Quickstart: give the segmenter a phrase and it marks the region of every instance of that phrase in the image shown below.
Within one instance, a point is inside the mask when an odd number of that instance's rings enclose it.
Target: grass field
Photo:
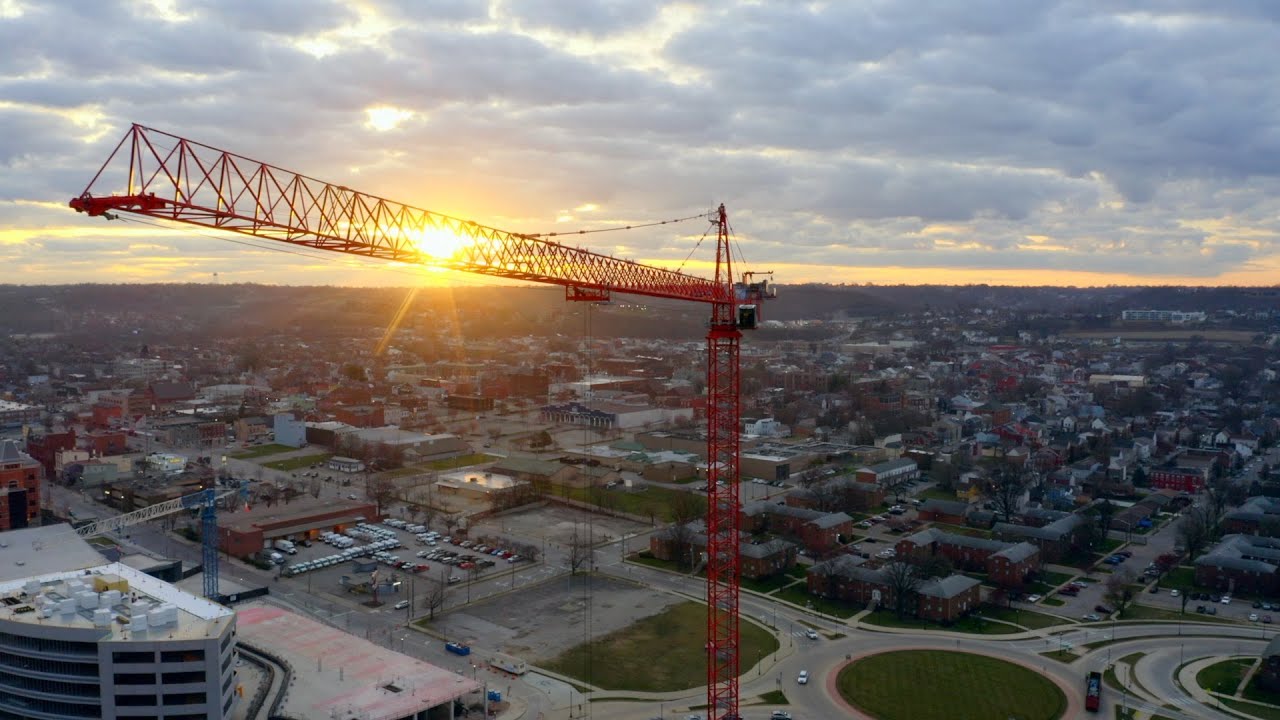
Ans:
[[[700,686],[706,682],[706,606],[699,603],[685,602],[670,607],[666,611],[639,621],[630,626],[569,650],[543,665],[548,669],[604,689],[655,692],[682,690]],[[753,623],[741,623],[740,656],[744,673],[756,664],[760,658],[775,651],[779,645],[773,636]]]
[[[772,595],[802,607],[810,607],[819,612],[842,618],[851,617],[864,608],[860,605],[856,607],[836,601],[826,599],[809,593],[805,583],[798,583],[779,590]]]
[[[321,453],[290,458],[278,461],[264,463],[263,466],[267,468],[283,471],[291,471],[309,467],[317,463],[322,464],[326,463],[334,455],[331,453]]]
[[[872,716],[886,720],[986,720],[1015,717],[1025,720],[1052,720],[1060,717],[1066,708],[1066,697],[1053,683],[1031,670],[992,657],[948,651],[899,651],[874,655],[856,662],[842,670],[837,680],[838,690],[845,699]]]
[[[1191,589],[1194,587],[1194,568],[1190,567],[1177,567],[1164,575],[1159,579],[1158,583],[1161,588],[1168,588]]]
[[[1242,698],[1248,700],[1276,705],[1280,705],[1280,693],[1272,692],[1261,689],[1258,685],[1259,676],[1256,672],[1242,693]]]
[[[1251,660],[1233,659],[1212,664],[1200,670],[1196,676],[1196,682],[1201,688],[1225,693],[1229,695],[1234,694],[1248,669],[1255,663]]]
[[[893,611],[882,609],[863,617],[860,622],[884,627],[913,628],[928,630],[948,630],[953,632],[988,635],[1010,634],[1020,632],[1019,628],[1000,622],[991,622],[972,616],[964,617],[949,626],[945,626],[908,616],[899,620]]]
[[[1267,720],[1280,720],[1280,708],[1275,708],[1236,700],[1224,699],[1219,699],[1222,704],[1240,713]]]
[[[1061,625],[1075,624],[1075,620],[1036,612],[1011,608],[995,607],[985,605],[980,607],[977,612],[985,617],[1021,625],[1029,629],[1037,629]]]
[[[671,512],[677,496],[687,496],[689,492],[654,486],[647,486],[642,492],[628,492],[620,489],[603,491],[603,495],[585,488],[557,488],[554,494],[568,497],[575,500],[596,505],[595,498],[607,499],[607,503],[599,506],[644,517],[652,514],[655,518],[668,521],[672,519]]]
[[[250,459],[298,450],[298,448],[276,444],[269,444],[250,449],[230,455],[236,459]]]

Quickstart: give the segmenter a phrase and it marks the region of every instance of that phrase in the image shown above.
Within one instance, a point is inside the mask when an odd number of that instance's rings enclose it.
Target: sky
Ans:
[[[0,283],[179,282],[381,285],[454,284],[491,281],[326,253],[290,253],[283,243],[233,243],[216,231],[91,218],[68,210],[133,122],[384,197],[515,232],[561,232],[686,217],[726,204],[739,253],[738,269],[773,270],[776,282],[898,283],[1280,285],[1280,4],[1271,0],[844,0],[831,2],[598,0],[0,0]],[[714,259],[704,222],[578,237],[573,244],[647,263],[702,273]]]

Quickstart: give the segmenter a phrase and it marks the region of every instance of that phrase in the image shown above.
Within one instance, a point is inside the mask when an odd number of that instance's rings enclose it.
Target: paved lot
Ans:
[[[570,580],[568,576],[521,589],[518,594],[510,594],[473,604],[464,610],[450,613],[439,624],[439,629],[452,639],[488,648],[497,648],[531,662],[545,660],[586,641],[628,626],[639,619],[656,614],[681,599],[671,595],[657,592],[642,585],[608,577],[579,575]]]
[[[562,546],[570,543],[575,531],[584,539],[590,530],[593,543],[612,542],[620,538],[653,529],[648,524],[597,514],[558,505],[545,505],[504,514],[478,523],[470,532],[471,536],[491,535],[510,538],[539,546],[544,542]]]

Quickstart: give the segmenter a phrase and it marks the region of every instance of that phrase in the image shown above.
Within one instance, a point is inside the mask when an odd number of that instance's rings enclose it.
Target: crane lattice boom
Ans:
[[[733,281],[727,216],[723,205],[706,216],[717,229],[716,275],[710,280],[564,245],[541,236],[512,233],[387,200],[134,124],[84,191],[69,202],[73,209],[96,217],[125,212],[243,234],[312,248],[565,287],[568,300],[606,300],[615,292],[711,304],[711,320],[707,337],[708,488],[707,535],[707,707],[711,720],[738,720],[739,628],[739,359],[740,329],[755,327],[759,303],[774,296],[768,281],[754,282],[749,272],[739,284]],[[430,257],[417,242],[438,232],[469,241],[448,257]]]

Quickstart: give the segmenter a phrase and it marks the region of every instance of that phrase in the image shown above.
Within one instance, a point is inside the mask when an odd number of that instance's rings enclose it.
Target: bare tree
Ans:
[[[1028,485],[1027,475],[1022,468],[1008,463],[1002,463],[995,466],[984,483],[984,494],[992,504],[997,514],[1007,523],[1012,521],[1012,516],[1018,512],[1020,503]]]
[[[452,535],[455,529],[459,526],[461,519],[457,513],[449,513],[442,516],[442,521],[450,535]]]
[[[376,512],[379,517],[383,515],[387,505],[394,499],[395,487],[391,479],[375,475],[371,475],[366,478],[365,493],[367,499],[375,503]]]
[[[1213,536],[1216,524],[1212,509],[1207,505],[1197,505],[1190,506],[1184,513],[1176,528],[1176,537],[1186,551],[1188,560],[1193,561],[1209,542]]]
[[[1134,596],[1133,589],[1131,585],[1134,579],[1133,573],[1125,568],[1114,573],[1107,578],[1105,584],[1104,597],[1117,613],[1123,613],[1124,609],[1130,604]]]
[[[568,556],[571,574],[576,574],[582,565],[591,559],[592,551],[589,539],[584,538],[575,528],[568,547],[569,552]]]
[[[904,493],[909,489],[914,481],[909,475],[900,475],[887,478],[879,483],[886,494],[894,497],[895,501],[900,502]]]
[[[322,482],[318,476],[309,480],[309,491],[312,497],[318,499],[321,493],[322,486]]]
[[[951,560],[945,556],[940,554],[936,555],[931,555],[916,563],[918,576],[923,579],[948,577],[954,573],[954,566]]]
[[[813,564],[810,571],[813,575],[821,579],[822,589],[820,595],[825,599],[832,600],[836,599],[838,591],[836,580],[838,576],[838,565],[835,559],[831,559]]]
[[[429,621],[434,620],[434,615],[435,611],[443,607],[446,595],[445,593],[446,587],[443,582],[432,581],[427,580],[427,588],[422,597],[421,608],[429,610]]]
[[[1104,499],[1094,506],[1093,512],[1096,517],[1099,531],[1102,539],[1105,540],[1111,527],[1114,516],[1116,512],[1116,506],[1107,499]]]
[[[886,584],[892,596],[894,612],[899,619],[903,618],[915,597],[917,590],[923,581],[918,568],[910,563],[898,561],[893,561],[881,568],[884,575]]]

